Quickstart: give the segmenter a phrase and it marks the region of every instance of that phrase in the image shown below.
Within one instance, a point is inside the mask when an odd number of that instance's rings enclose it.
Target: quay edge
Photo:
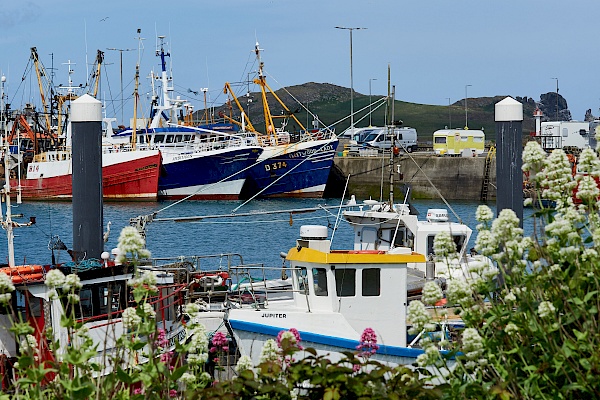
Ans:
[[[404,184],[410,185],[412,199],[439,199],[438,190],[446,200],[481,200],[482,188],[484,184],[486,168],[486,157],[441,157],[429,154],[423,155],[413,153],[399,156],[394,159],[394,196],[399,202],[403,198],[399,188]],[[387,198],[389,194],[389,156],[361,157],[334,157],[334,163],[326,191],[326,197],[341,197],[349,174],[350,178],[346,192],[346,198],[353,194],[359,199],[370,198],[379,199],[383,181],[383,198]],[[488,169],[487,201],[496,200],[496,161],[493,157]],[[398,174],[398,165],[400,169],[401,175]]]

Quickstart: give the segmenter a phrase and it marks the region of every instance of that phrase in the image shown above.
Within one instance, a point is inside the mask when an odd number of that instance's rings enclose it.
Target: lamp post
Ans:
[[[349,30],[350,36],[350,66],[351,100],[351,123],[350,121],[351,136],[353,133],[354,128],[353,107],[353,66],[352,47],[353,49],[352,42],[352,34],[353,30],[367,29],[368,28],[352,27],[354,28],[336,26],[335,29],[342,29]]]
[[[468,84],[466,85],[465,86],[465,129],[468,129],[468,109],[467,105],[468,91],[468,87],[473,86],[469,84]]]
[[[559,110],[558,103],[559,105],[558,93],[559,91],[558,78],[552,78],[550,79],[556,80],[556,121],[560,120],[559,119]]]
[[[370,78],[369,81],[369,127],[373,126],[372,125],[371,110],[371,103],[372,105],[371,98],[371,82],[374,80],[378,80],[375,78]]]
[[[122,115],[121,120],[122,125],[123,123],[124,117],[123,110],[124,112],[123,99],[123,52],[128,51],[132,51],[136,49],[129,49],[107,48],[107,50],[115,51],[119,51],[120,55],[120,80],[121,102],[121,113]]]
[[[447,128],[451,129],[451,108],[450,110],[451,104],[451,98],[446,98],[448,101],[448,106],[449,122],[449,127]]]

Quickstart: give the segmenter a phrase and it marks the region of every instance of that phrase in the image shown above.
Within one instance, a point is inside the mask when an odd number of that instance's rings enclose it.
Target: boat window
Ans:
[[[314,291],[316,296],[328,296],[327,283],[327,279],[326,270],[323,268],[313,268],[313,273]]]
[[[367,268],[362,270],[362,296],[380,296],[380,288],[381,284],[380,279],[380,268]]]
[[[446,142],[446,137],[435,137],[434,139],[434,143],[439,144],[445,144]]]
[[[192,138],[192,136],[190,135],[185,135],[184,139],[186,142],[191,140]]]
[[[466,238],[465,235],[453,235],[453,238],[456,245],[457,251],[459,253],[460,253],[462,249]]]
[[[304,266],[299,269],[295,270],[295,272],[297,280],[298,290],[302,293],[306,294],[308,289],[307,282],[307,270]]]
[[[484,138],[482,137],[474,137],[473,140],[473,142],[479,143],[477,142],[483,142],[484,140]]]
[[[173,143],[175,139],[174,135],[167,135],[166,138],[166,143]]]
[[[119,283],[109,284],[105,286],[100,287],[100,314],[106,314],[116,312],[124,309],[125,305],[123,304],[122,299],[123,284]]]
[[[463,136],[461,136],[461,140],[462,142],[466,142],[468,138],[469,137]]]
[[[175,138],[175,142],[177,142],[178,143],[183,141],[183,136],[181,135],[176,135]]]
[[[161,134],[155,134],[154,137],[154,143],[163,143],[165,139],[165,135]]]
[[[94,316],[94,310],[93,303],[92,292],[91,288],[87,287],[81,289],[79,294],[80,298],[80,302],[79,304],[81,307],[74,306],[76,318],[88,318]]]
[[[426,256],[432,255],[434,254],[434,250],[433,248],[435,235],[428,235],[427,238],[427,252]]]
[[[458,253],[460,253],[463,247],[466,237],[465,235],[453,235],[453,239],[456,246],[456,249]],[[427,255],[434,254],[433,246],[435,235],[429,235],[427,238]]]
[[[348,297],[356,295],[356,278],[355,280],[356,270],[354,269],[336,269],[335,272],[336,292],[337,296],[342,297]]]

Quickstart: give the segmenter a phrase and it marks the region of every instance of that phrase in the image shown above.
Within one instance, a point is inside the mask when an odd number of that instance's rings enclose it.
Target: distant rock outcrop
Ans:
[[[592,113],[591,109],[588,109],[585,114],[585,116],[584,121],[589,122],[594,121],[596,118]]]
[[[571,113],[568,109],[567,101],[559,94],[555,92],[548,92],[548,93],[540,95],[540,101],[538,105],[543,114],[542,121],[571,121],[572,119]]]

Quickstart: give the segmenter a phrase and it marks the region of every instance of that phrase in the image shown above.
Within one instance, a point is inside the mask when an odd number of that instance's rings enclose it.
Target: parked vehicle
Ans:
[[[387,128],[373,128],[356,133],[350,143],[350,152],[358,152],[360,148],[375,148],[380,150],[389,149],[393,147],[397,147],[404,150],[409,153],[417,150],[418,146],[417,133],[416,129],[408,127],[394,128],[392,136]]]
[[[461,155],[476,156],[484,152],[485,136],[483,130],[454,129],[441,129],[433,133],[433,148],[436,155],[447,155],[456,156]]]

